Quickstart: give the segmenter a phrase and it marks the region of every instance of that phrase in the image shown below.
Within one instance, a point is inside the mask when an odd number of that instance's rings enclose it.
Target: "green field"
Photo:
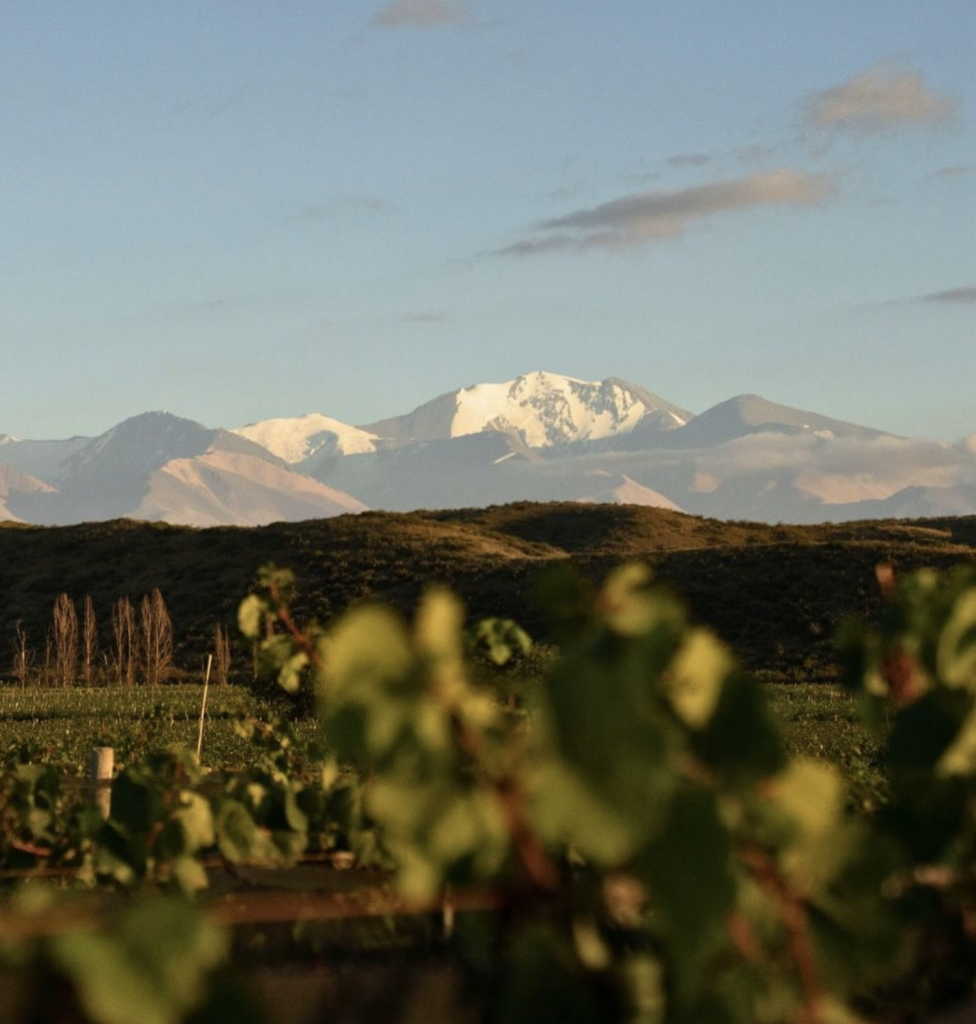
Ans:
[[[175,744],[196,747],[202,692],[202,686],[174,685],[161,687],[154,693],[146,687],[120,687],[51,689],[0,687],[0,751],[25,744],[37,747],[39,756],[69,773],[87,772],[92,747],[106,745],[115,748],[117,763],[126,764],[148,750],[163,749]],[[207,767],[226,769],[245,766],[254,755],[249,742],[237,734],[234,723],[242,716],[268,719],[275,711],[269,704],[260,701],[242,687],[230,686],[209,689],[202,758]],[[311,735],[315,727],[312,722],[298,724],[298,733]]]
[[[59,689],[0,687],[0,751],[27,743],[49,753],[43,757],[71,773],[86,773],[92,746],[111,745],[120,764],[127,763],[146,751],[176,744],[195,748],[202,692],[199,685],[167,685],[154,692],[143,686]],[[884,785],[878,765],[879,745],[859,720],[852,697],[832,684],[791,684],[767,683],[765,689],[772,708],[782,723],[790,754],[823,758],[838,764],[851,784],[853,797],[859,804],[874,800]],[[231,769],[246,766],[254,756],[252,746],[235,731],[235,722],[242,716],[267,719],[275,714],[275,708],[239,685],[209,689],[202,762],[210,768]],[[307,718],[294,723],[299,740],[313,738],[316,723]],[[540,682],[531,680],[527,687],[534,688]]]
[[[869,811],[877,806],[885,791],[885,779],[881,767],[882,748],[879,740],[860,720],[853,697],[841,688],[827,683],[805,684],[767,684],[765,688],[771,707],[782,725],[789,755],[825,759],[837,765],[847,779],[853,804]]]

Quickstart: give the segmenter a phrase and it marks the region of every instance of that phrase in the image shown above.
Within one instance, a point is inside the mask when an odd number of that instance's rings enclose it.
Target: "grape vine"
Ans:
[[[877,629],[851,624],[840,639],[848,683],[883,744],[889,792],[881,807],[854,808],[839,770],[823,760],[789,759],[761,689],[712,633],[689,622],[684,607],[637,564],[616,569],[597,592],[565,573],[554,573],[540,586],[562,654],[523,707],[507,706],[481,677],[479,657],[501,664],[525,654],[529,641],[514,623],[499,619],[467,630],[462,603],[447,590],[429,589],[410,623],[377,604],[354,608],[328,629],[292,619],[292,574],[269,566],[239,612],[239,625],[285,690],[312,692],[321,729],[321,754],[298,759],[287,724],[241,723],[261,752],[249,770],[214,783],[186,753],[148,754],[116,778],[109,820],[66,792],[54,773],[15,751],[0,772],[0,868],[23,875],[56,869],[89,886],[177,891],[165,904],[202,949],[181,990],[161,985],[156,1021],[174,1024],[203,996],[205,976],[228,955],[200,897],[215,865],[290,864],[309,853],[339,855],[392,878],[399,908],[458,910],[457,939],[484,980],[483,1017],[511,1024],[548,1019],[673,1024],[701,1022],[834,1024],[901,1019],[972,995],[976,960],[976,571],[945,579],[924,572],[896,581],[886,568],[878,575],[889,600]],[[94,1024],[114,1024],[124,1011],[85,982],[91,964],[69,930],[52,938],[17,901],[37,888],[31,883],[0,914],[0,938],[9,963],[33,961],[66,976]],[[139,897],[103,935],[130,934],[148,897]]]

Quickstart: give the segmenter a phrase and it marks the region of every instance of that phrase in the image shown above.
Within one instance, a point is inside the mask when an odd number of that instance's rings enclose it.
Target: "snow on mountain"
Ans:
[[[549,448],[576,442],[597,440],[631,432],[644,420],[652,420],[658,430],[678,429],[693,418],[693,414],[633,384],[614,378],[594,383],[539,370],[503,383],[478,384],[442,395],[406,415],[375,423],[363,429],[383,436],[397,439],[429,440],[455,438],[488,431],[510,433],[531,448]]]
[[[3,454],[41,469],[48,488],[7,502],[9,513],[35,523],[52,525],[128,516],[194,525],[225,523],[255,524],[279,520],[330,516],[364,509],[362,503],[298,472],[263,447],[230,431],[210,428],[170,414],[155,412],[132,417],[95,438],[75,438],[65,442],[21,442],[4,447]]]
[[[290,464],[299,463],[320,451],[336,455],[352,455],[375,451],[380,438],[373,434],[318,413],[313,413],[298,417],[270,419],[235,428],[232,432],[260,445]]]
[[[394,510],[471,507],[522,500],[627,502],[679,508],[692,514],[789,522],[811,522],[883,515],[976,514],[976,433],[954,445],[908,439],[743,394],[696,416],[631,383],[614,378],[595,382],[537,371],[500,384],[478,384],[439,396],[408,414],[357,428],[319,414],[268,420],[232,431],[215,429],[165,413],[149,413],[126,420],[96,438],[76,437],[61,441],[24,441],[0,434],[0,518],[52,525],[127,516],[201,525],[246,524],[334,515],[370,507]]]

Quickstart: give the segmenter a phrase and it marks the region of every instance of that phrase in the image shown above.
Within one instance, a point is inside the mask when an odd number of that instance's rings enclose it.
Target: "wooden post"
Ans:
[[[208,690],[213,658],[213,654],[209,654],[207,660],[203,693],[201,709],[199,721],[197,746],[196,751],[196,757],[199,763],[201,755]]]
[[[100,812],[103,818],[108,819],[111,811],[111,789],[114,765],[114,750],[110,747],[99,747],[92,750],[90,769],[90,777],[92,789],[92,801],[94,805]]]

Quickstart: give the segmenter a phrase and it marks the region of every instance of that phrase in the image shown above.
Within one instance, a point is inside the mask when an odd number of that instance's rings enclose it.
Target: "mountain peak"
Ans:
[[[710,408],[673,436],[673,443],[681,447],[712,446],[749,434],[772,432],[792,434],[814,434],[824,437],[855,437],[863,440],[884,436],[884,432],[835,419],[816,413],[779,404],[755,394],[741,394]]]
[[[343,455],[360,454],[375,451],[379,440],[376,435],[318,413],[310,413],[298,417],[278,418],[252,423],[240,428],[236,428],[231,432],[262,446],[288,463],[298,463],[316,453]]]
[[[594,382],[539,368],[503,382],[477,383],[440,395],[407,414],[357,428],[319,413],[271,419],[228,432],[159,410],[130,417],[97,437],[77,437],[59,441],[22,441],[0,434],[0,516],[47,524],[132,515],[198,524],[261,522],[362,509],[451,508],[526,500],[604,501],[674,505],[694,514],[795,521],[877,514],[928,514],[934,509],[976,510],[976,434],[952,446],[910,440],[771,401],[755,393],[735,395],[697,417],[640,386],[615,376]]]
[[[440,396],[408,414],[368,425],[363,429],[388,438],[426,440],[454,438],[493,430],[510,434],[531,448],[552,448],[579,441],[594,441],[630,432],[649,416],[660,430],[675,429],[692,418],[692,414],[631,383],[615,378],[592,382],[539,369],[502,383],[478,383]]]

